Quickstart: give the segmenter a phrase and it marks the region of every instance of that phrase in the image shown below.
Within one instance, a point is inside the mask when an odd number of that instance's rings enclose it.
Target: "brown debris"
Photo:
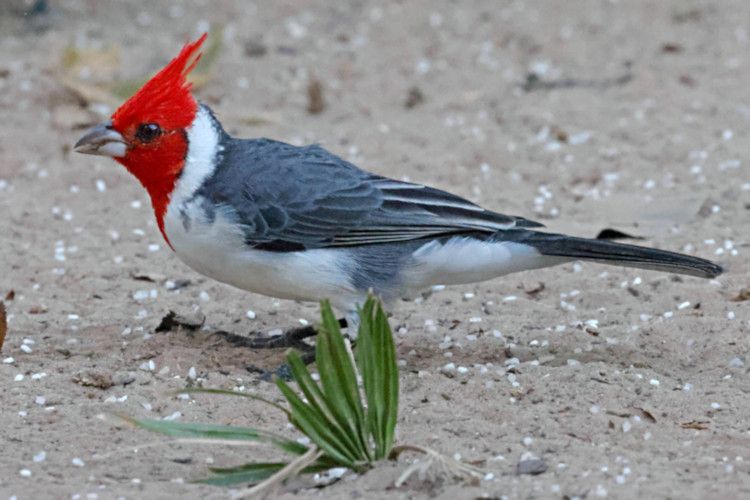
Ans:
[[[677,43],[671,43],[667,42],[669,43],[664,43],[661,47],[661,52],[664,53],[678,53],[684,51],[683,46]]]
[[[110,375],[106,373],[90,372],[77,374],[73,379],[75,383],[84,387],[94,387],[103,390],[105,390],[115,385]]]
[[[320,114],[325,109],[326,105],[323,93],[323,85],[317,78],[313,78],[308,85],[308,105],[307,110],[311,115]]]
[[[250,40],[245,44],[244,49],[245,55],[248,57],[260,57],[265,56],[268,52],[268,48],[262,41],[256,40]]]
[[[189,331],[195,331],[201,328],[205,322],[205,316],[200,313],[197,313],[191,317],[179,315],[173,311],[169,311],[169,313],[163,317],[160,323],[155,330],[157,332],[176,331],[182,329]]]
[[[137,272],[131,272],[131,278],[135,280],[151,282],[156,283],[160,283],[166,281],[167,277],[164,275],[156,273],[151,273],[145,272],[141,273]]]
[[[739,302],[743,301],[750,300],[750,287],[742,287],[739,292],[738,295],[731,299],[729,299],[733,302]]]
[[[423,93],[419,87],[414,86],[409,89],[404,105],[405,109],[411,109],[423,103],[425,99]]]
[[[701,421],[694,420],[680,424],[680,427],[684,429],[706,430],[710,429],[705,424],[710,423],[707,421]]]
[[[641,414],[642,417],[649,421],[653,423],[656,423],[657,421],[654,415],[649,411],[643,408],[634,406],[633,409],[638,410]]]
[[[539,282],[537,286],[535,288],[529,289],[528,290],[524,287],[522,288],[524,292],[528,295],[532,297],[537,298],[538,294],[545,290],[546,286],[544,282]]]
[[[0,300],[0,349],[1,351],[7,332],[7,320],[6,311],[4,303]]]

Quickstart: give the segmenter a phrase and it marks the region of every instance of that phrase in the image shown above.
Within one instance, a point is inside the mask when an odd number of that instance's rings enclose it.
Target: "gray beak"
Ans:
[[[110,122],[98,124],[87,131],[76,143],[73,150],[80,153],[105,156],[114,157],[124,157],[127,151],[128,145],[120,133],[111,128],[111,120]]]

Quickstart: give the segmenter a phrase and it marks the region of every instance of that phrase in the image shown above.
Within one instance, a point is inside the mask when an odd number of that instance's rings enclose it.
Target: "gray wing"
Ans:
[[[472,232],[494,233],[499,230],[523,227],[538,227],[542,224],[521,218],[488,211],[458,196],[421,185],[397,181],[367,173],[316,145],[299,147],[265,139],[239,140],[226,138],[220,163],[214,175],[208,179],[196,194],[210,201],[206,206],[217,205],[227,207],[243,228],[247,244],[256,248],[277,251],[292,251],[305,249],[365,245],[405,241]]]

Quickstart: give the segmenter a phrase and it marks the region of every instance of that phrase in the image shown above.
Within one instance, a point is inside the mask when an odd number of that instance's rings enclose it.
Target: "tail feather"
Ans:
[[[714,278],[725,271],[722,267],[708,260],[683,254],[605,240],[598,240],[574,237],[564,235],[525,230],[507,230],[502,232],[502,240],[509,240],[534,246],[542,255],[568,258],[575,260],[593,261],[607,264],[677,273],[704,278]]]

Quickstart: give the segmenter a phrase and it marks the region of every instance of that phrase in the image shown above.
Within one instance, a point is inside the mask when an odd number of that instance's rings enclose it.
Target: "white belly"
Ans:
[[[358,301],[362,294],[356,291],[343,271],[346,255],[343,251],[336,249],[323,249],[300,252],[272,252],[253,250],[244,243],[244,236],[239,228],[231,224],[217,210],[217,216],[210,224],[199,218],[192,218],[186,225],[177,210],[171,205],[164,219],[165,232],[176,254],[182,261],[201,274],[248,291],[279,298],[310,301],[316,301],[330,297],[335,306],[342,308]]]

